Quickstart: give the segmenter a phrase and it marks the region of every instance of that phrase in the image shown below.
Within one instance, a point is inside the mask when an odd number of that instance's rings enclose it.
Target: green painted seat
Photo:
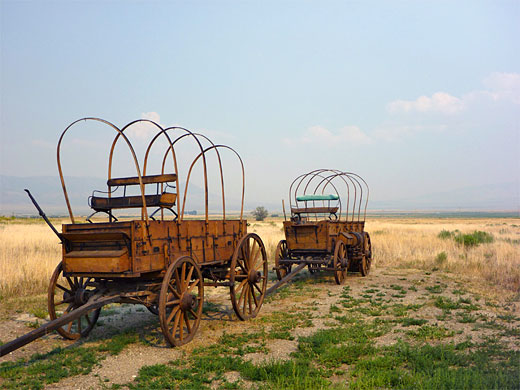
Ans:
[[[298,201],[324,201],[337,200],[339,199],[338,195],[334,194],[329,194],[331,195],[307,195],[299,196],[295,199]]]

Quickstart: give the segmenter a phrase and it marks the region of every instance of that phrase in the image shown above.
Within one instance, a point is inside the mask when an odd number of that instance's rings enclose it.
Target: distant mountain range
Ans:
[[[511,182],[492,185],[478,186],[427,194],[411,198],[387,201],[379,199],[369,201],[369,210],[380,211],[416,211],[420,210],[429,211],[437,210],[450,211],[509,211],[518,212],[520,208],[520,183]],[[54,215],[65,215],[67,212],[59,178],[55,176],[21,177],[0,175],[0,215],[32,215],[37,213],[23,189],[28,188],[47,214]],[[106,179],[91,177],[66,177],[67,190],[74,212],[78,214],[87,214],[91,212],[87,202],[88,198],[94,189],[106,190]],[[186,207],[192,209],[203,210],[204,200],[204,191],[195,185],[190,185],[189,194],[190,203]],[[248,203],[246,195],[245,211],[249,211],[261,204],[273,213],[281,213],[281,201],[268,201],[255,199]],[[240,209],[240,199],[227,196],[226,201],[228,211]],[[220,195],[209,194],[209,209],[220,210]]]

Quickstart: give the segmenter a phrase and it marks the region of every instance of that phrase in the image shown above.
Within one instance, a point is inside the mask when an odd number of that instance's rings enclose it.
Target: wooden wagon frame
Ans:
[[[205,286],[228,287],[233,308],[240,321],[256,316],[262,305],[266,291],[268,267],[265,247],[258,235],[247,232],[247,222],[243,217],[245,186],[245,169],[240,155],[229,146],[213,144],[208,138],[181,127],[164,128],[150,120],[136,120],[120,129],[110,122],[97,118],[83,118],[72,123],[64,130],[59,139],[57,149],[58,170],[71,223],[62,225],[61,234],[52,226],[28,191],[35,205],[62,242],[62,260],[52,275],[48,290],[48,309],[51,321],[35,331],[1,347],[1,356],[55,329],[66,339],[75,339],[86,336],[96,324],[102,306],[113,302],[142,304],[159,317],[161,328],[167,342],[173,346],[183,345],[193,339],[201,321]],[[73,126],[82,121],[95,121],[107,125],[116,132],[109,154],[107,190],[102,197],[97,190],[88,200],[95,213],[107,213],[108,222],[93,222],[90,215],[87,219],[88,223],[78,223],[72,211],[61,164],[61,145],[65,135]],[[224,176],[220,151],[229,150],[239,159],[242,174],[241,209],[239,219],[228,219],[226,215]],[[186,198],[193,168],[200,159],[203,165],[205,216],[204,220],[184,219]],[[209,152],[215,153],[218,161],[222,198],[222,219],[209,219],[208,184],[208,169],[206,157]],[[193,139],[200,152],[191,164],[186,179],[181,208],[179,200],[181,196],[175,145],[185,137]],[[141,170],[134,148],[125,133],[131,127],[143,123],[156,128],[157,132],[148,145]],[[136,177],[112,178],[112,165],[115,147],[122,140],[128,147],[135,166]],[[168,145],[163,157],[161,172],[153,175],[147,174],[148,161],[152,148],[159,137],[165,137]],[[141,217],[132,220],[118,221],[113,210],[134,208],[141,209]],[[127,186],[139,186],[140,195],[126,195]],[[145,186],[156,186],[156,195],[146,194]],[[165,170],[168,156],[172,158],[173,166],[170,171]],[[148,215],[148,207],[156,208],[155,213]],[[121,186],[123,191],[122,196],[115,196]],[[170,137],[173,132],[182,133],[175,138]],[[165,219],[165,212],[172,215],[172,219]],[[210,145],[204,148],[203,141]],[[156,220],[153,214],[160,214]]]
[[[359,272],[364,276],[368,275],[372,260],[372,248],[369,234],[364,231],[368,201],[369,188],[365,180],[355,173],[329,169],[317,169],[299,176],[290,184],[289,193],[290,219],[286,217],[283,225],[285,240],[281,240],[276,249],[274,269],[280,281],[285,280],[306,265],[311,273],[322,271],[333,271],[336,283],[343,284],[348,271]],[[298,266],[293,271],[292,266]]]

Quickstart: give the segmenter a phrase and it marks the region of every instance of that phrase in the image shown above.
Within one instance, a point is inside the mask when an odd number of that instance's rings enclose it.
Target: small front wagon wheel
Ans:
[[[275,269],[278,281],[286,276],[287,274],[291,272],[291,264],[280,266],[280,260],[289,258],[289,254],[286,240],[281,240],[278,244],[276,249],[275,256]]]
[[[362,276],[364,277],[368,275],[370,271],[372,259],[372,247],[370,237],[368,233],[364,233],[363,252],[363,256],[360,263],[360,271]]]
[[[166,341],[172,346],[180,346],[185,344],[192,340],[198,328],[202,314],[203,302],[203,279],[200,269],[193,259],[187,256],[184,256],[179,258],[170,265],[163,279],[160,292],[158,309],[161,328]]]
[[[258,313],[263,302],[265,295],[267,283],[268,263],[264,244],[258,235],[251,233],[243,237],[239,242],[231,260],[230,271],[230,292],[232,305],[237,316],[240,320],[246,320],[250,318],[254,318]]]
[[[345,245],[342,241],[338,241],[335,247],[333,263],[334,269],[334,277],[337,284],[343,284],[345,280],[347,275],[348,263],[348,257]]]
[[[63,276],[63,264],[60,262],[51,277],[48,289],[48,309],[50,320],[54,320],[77,309],[86,303],[90,297],[94,295],[98,290],[96,284],[92,278],[84,277]],[[101,310],[101,308],[90,310],[86,315],[72,321],[57,329],[57,332],[66,339],[73,340],[87,336],[93,328],[97,321]]]

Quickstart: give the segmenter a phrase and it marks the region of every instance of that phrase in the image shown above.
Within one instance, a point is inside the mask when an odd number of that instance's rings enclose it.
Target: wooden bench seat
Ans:
[[[327,214],[325,213],[333,214],[337,213],[339,207],[306,207],[302,208],[291,208],[291,212],[294,214],[310,213]]]
[[[101,211],[106,212],[112,209],[139,208],[143,207],[142,195],[133,196],[113,197],[110,198],[93,196],[90,199],[90,207],[96,211]],[[156,195],[145,195],[146,207],[155,207],[170,208],[175,205],[176,198],[176,194],[166,193]]]

